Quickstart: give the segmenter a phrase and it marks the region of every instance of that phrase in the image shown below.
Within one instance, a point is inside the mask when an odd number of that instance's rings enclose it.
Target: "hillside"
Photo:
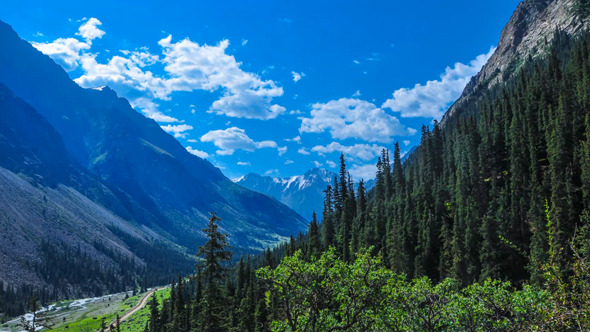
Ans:
[[[4,241],[0,244],[0,263],[9,268],[0,269],[0,282],[10,298],[12,289],[20,300],[1,311],[18,312],[33,290],[45,287],[42,299],[98,295],[107,291],[120,291],[140,279],[145,286],[161,282],[179,273],[193,271],[194,254],[204,238],[202,230],[213,210],[223,219],[222,225],[236,251],[257,251],[306,229],[308,223],[295,212],[279,202],[235,184],[210,163],[187,152],[183,146],[157,124],[134,110],[125,99],[120,98],[110,89],[83,89],[71,80],[62,68],[22,39],[5,22],[0,22],[0,131],[0,225]]]
[[[402,165],[399,144],[395,144],[391,159],[385,154],[378,165],[376,187],[370,192],[351,192],[349,177],[339,176],[333,189],[327,193],[322,225],[311,222],[309,232],[258,257],[256,274],[250,272],[250,264],[240,260],[236,276],[218,280],[218,284],[237,283],[237,291],[223,297],[217,305],[225,314],[217,317],[240,317],[236,320],[217,318],[214,325],[252,331],[261,326],[263,330],[300,331],[585,331],[590,330],[590,81],[590,32],[586,28],[588,9],[586,1],[546,1],[524,0],[508,25],[543,27],[562,22],[585,22],[575,31],[544,29],[530,31],[529,46],[548,41],[545,50],[532,56],[534,50],[524,49],[502,60],[520,65],[504,68],[502,80],[489,85],[482,81],[471,91],[469,87],[443,123],[423,127],[420,145]],[[210,305],[211,296],[196,291],[197,302],[185,307],[187,312]],[[210,327],[206,314],[195,314],[190,327]],[[514,40],[514,29],[505,29],[500,40]],[[183,313],[169,318],[167,322],[176,322]],[[235,307],[223,307],[230,301],[239,305]],[[210,282],[207,289],[215,289],[215,283]],[[491,57],[490,68],[498,58]],[[170,307],[179,301],[168,300]],[[560,12],[557,18],[548,14]]]
[[[131,108],[126,100],[118,98],[110,88],[98,89],[83,89],[73,82],[62,69],[49,58],[18,37],[6,23],[0,23],[0,39],[5,46],[0,53],[0,81],[39,112],[61,136],[67,150],[73,161],[104,181],[124,191],[150,214],[143,214],[128,206],[128,212],[136,222],[150,227],[155,226],[163,228],[173,236],[175,242],[195,248],[201,237],[200,230],[204,224],[210,211],[216,211],[224,221],[223,226],[236,246],[247,248],[261,248],[283,237],[305,228],[306,222],[295,213],[282,205],[232,183],[216,168],[206,161],[188,153],[176,140],[160,128],[155,121],[146,118]]]

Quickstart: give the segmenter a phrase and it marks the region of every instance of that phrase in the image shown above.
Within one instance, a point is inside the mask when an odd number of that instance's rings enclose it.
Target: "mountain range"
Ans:
[[[187,152],[184,147],[155,122],[134,110],[126,100],[117,96],[110,88],[84,89],[71,80],[61,67],[19,37],[7,23],[0,22],[0,106],[0,237],[0,265],[0,281],[11,286],[28,285],[47,285],[47,279],[35,272],[32,262],[43,263],[41,248],[43,243],[51,243],[64,252],[81,251],[96,259],[96,263],[121,268],[112,252],[134,260],[139,267],[148,264],[146,253],[157,247],[161,255],[180,254],[188,258],[204,240],[203,230],[212,211],[221,218],[220,227],[228,236],[236,251],[257,251],[308,228],[306,220],[282,203],[234,183],[209,162]]]
[[[324,202],[325,191],[328,185],[332,185],[337,174],[322,168],[313,168],[304,174],[290,177],[273,177],[250,173],[234,180],[237,183],[245,187],[272,197],[290,207],[311,222],[313,211],[317,213],[317,219],[321,221]],[[370,190],[375,185],[375,180],[372,179],[364,183],[366,190]]]
[[[78,281],[65,271],[61,276],[62,283],[58,288],[52,276],[57,275],[48,263],[52,257],[75,257],[88,260],[94,268],[123,274],[125,270],[139,271],[146,266],[158,274],[148,284],[193,268],[192,256],[204,239],[203,229],[212,211],[222,218],[220,227],[227,232],[235,252],[256,251],[305,230],[312,211],[321,212],[324,191],[335,175],[325,170],[313,169],[303,175],[287,178],[275,178],[249,174],[233,182],[209,162],[191,154],[154,121],[140,114],[110,88],[84,89],[73,82],[61,67],[20,38],[8,24],[0,21],[0,114],[0,267],[0,290],[25,286],[46,287],[54,292],[53,297],[69,297],[95,294],[111,290],[111,285],[98,274],[91,280]],[[571,14],[577,2],[572,0],[526,0],[521,3],[504,29],[497,49],[480,73],[473,78],[462,95],[443,117],[442,126],[463,114],[476,111],[468,101],[477,100],[480,92],[509,79],[525,58],[533,58],[543,54],[555,30],[572,36],[584,29],[586,22]],[[91,291],[82,284],[92,283]]]

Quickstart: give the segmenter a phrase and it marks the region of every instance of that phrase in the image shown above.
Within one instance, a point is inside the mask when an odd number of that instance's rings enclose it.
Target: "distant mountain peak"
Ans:
[[[292,208],[307,219],[311,221],[311,216],[313,211],[319,214],[323,205],[323,192],[336,174],[325,169],[319,168],[314,168],[301,175],[297,175],[289,177],[278,177],[264,176],[253,173],[249,173],[233,181],[248,188],[273,197]]]
[[[323,208],[324,194],[326,187],[332,183],[337,174],[326,169],[322,168],[313,168],[301,175],[297,175],[289,177],[276,177],[264,176],[254,173],[249,173],[233,181],[243,186],[275,198],[296,211],[310,221],[313,210],[318,214],[318,218],[321,218],[321,212]],[[365,182],[367,190],[374,186],[374,180],[370,180]]]

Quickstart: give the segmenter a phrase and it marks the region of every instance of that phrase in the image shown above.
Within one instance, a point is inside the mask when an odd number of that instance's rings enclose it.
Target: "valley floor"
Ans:
[[[115,321],[118,314],[121,320],[120,327],[121,331],[143,331],[149,315],[149,308],[146,304],[155,292],[160,303],[169,296],[169,288],[158,288],[156,289],[149,289],[145,292],[132,296],[131,292],[107,295],[100,297],[57,302],[41,309],[37,314],[43,326],[37,331],[55,331],[59,332],[66,331],[99,331],[103,319],[107,326]],[[20,321],[22,317],[18,318],[0,325],[0,332],[10,332],[23,331]],[[32,313],[24,314],[24,319],[32,320]]]

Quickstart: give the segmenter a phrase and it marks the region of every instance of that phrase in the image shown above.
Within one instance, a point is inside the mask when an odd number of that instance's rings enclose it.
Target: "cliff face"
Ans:
[[[463,92],[461,96],[442,118],[442,124],[455,115],[463,102],[472,97],[473,92],[478,88],[487,88],[504,81],[511,76],[522,62],[529,57],[535,58],[544,54],[556,31],[560,31],[570,35],[575,35],[586,27],[589,21],[588,17],[581,17],[577,8],[586,2],[582,0],[524,0],[519,5],[502,31],[496,51],[478,74],[474,76]]]

